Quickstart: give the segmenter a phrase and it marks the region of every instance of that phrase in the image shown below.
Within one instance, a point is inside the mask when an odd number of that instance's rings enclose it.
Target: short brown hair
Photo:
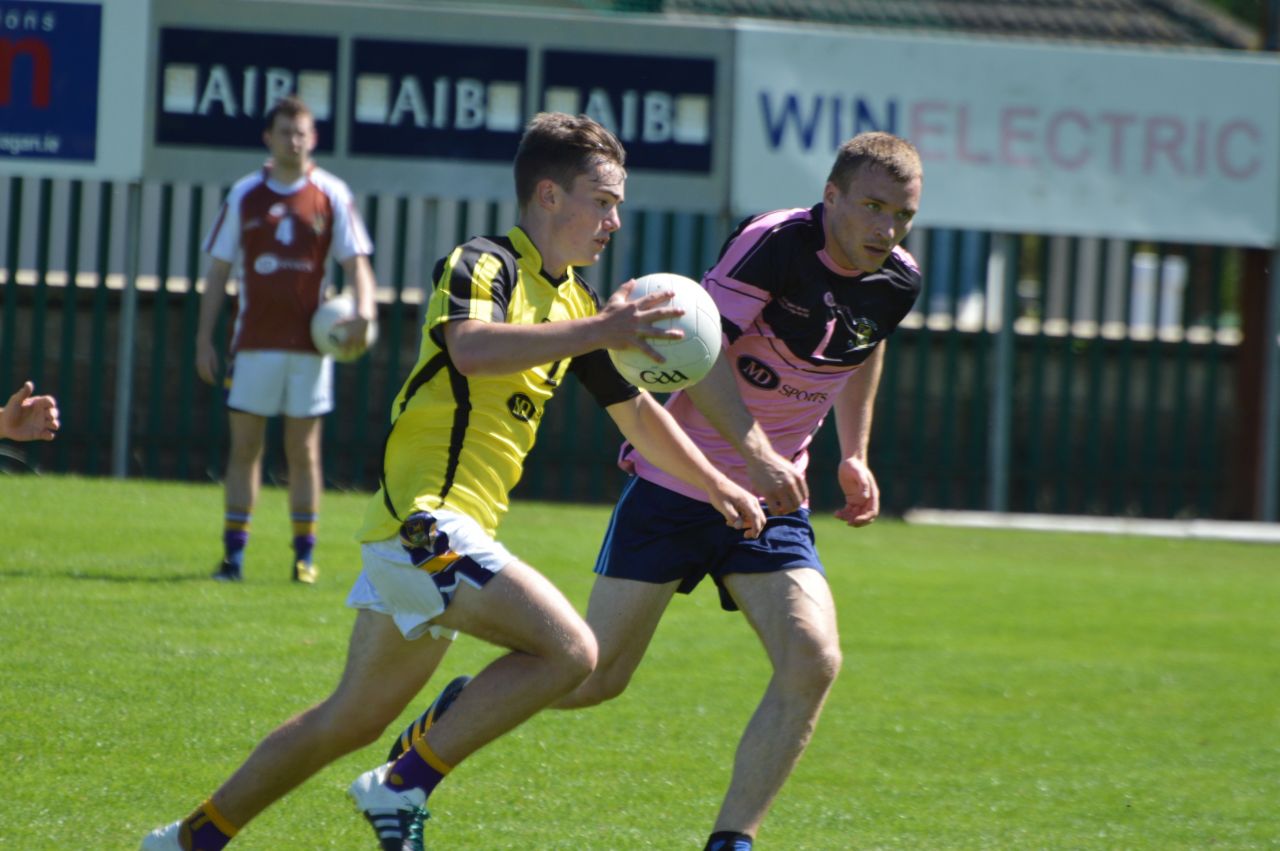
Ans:
[[[872,131],[858,134],[841,145],[827,180],[843,192],[847,189],[852,178],[864,167],[874,165],[882,168],[898,181],[905,183],[914,179],[922,178],[922,163],[917,149],[907,140],[886,132]]]
[[[264,117],[265,123],[265,130],[270,131],[273,127],[277,116],[282,115],[292,120],[302,115],[314,117],[313,113],[302,98],[295,94],[291,94],[284,97],[275,102],[266,113]]]
[[[522,208],[533,196],[538,182],[548,178],[567,190],[571,189],[574,180],[578,175],[590,173],[595,166],[605,163],[623,167],[625,163],[625,150],[613,133],[586,115],[573,116],[565,113],[543,112],[536,115],[527,123],[515,157],[514,168],[517,199]]]

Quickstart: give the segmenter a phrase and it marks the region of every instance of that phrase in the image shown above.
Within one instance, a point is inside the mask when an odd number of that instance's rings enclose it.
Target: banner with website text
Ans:
[[[146,70],[146,51],[131,48],[141,47],[146,35],[149,0],[58,0],[25,0],[0,4],[0,175],[113,179],[138,179],[142,171],[144,101],[141,96]],[[112,49],[113,45],[130,46],[127,50]]]

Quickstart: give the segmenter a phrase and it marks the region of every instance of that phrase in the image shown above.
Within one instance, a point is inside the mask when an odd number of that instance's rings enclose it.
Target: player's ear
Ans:
[[[841,194],[839,189],[834,182],[828,181],[825,185],[823,193],[823,200],[825,204],[830,205],[835,204]]]
[[[552,178],[544,178],[536,184],[534,198],[543,209],[552,210],[558,206],[563,191]]]

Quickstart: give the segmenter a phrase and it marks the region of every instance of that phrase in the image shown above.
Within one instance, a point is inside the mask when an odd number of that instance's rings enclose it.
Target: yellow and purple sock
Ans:
[[[231,824],[219,811],[210,799],[205,802],[182,822],[179,834],[179,841],[183,848],[192,851],[221,851],[238,832],[238,828]]]
[[[224,517],[224,560],[242,567],[245,550],[249,536],[251,514],[249,510],[237,508],[227,508]]]
[[[293,546],[296,560],[311,564],[313,551],[316,541],[316,535],[318,524],[318,515],[313,512],[293,512],[291,518],[293,537]]]
[[[385,781],[388,788],[402,791],[412,788],[422,789],[428,797],[434,789],[453,768],[438,757],[422,737],[413,741],[413,747],[398,758],[388,771]]]

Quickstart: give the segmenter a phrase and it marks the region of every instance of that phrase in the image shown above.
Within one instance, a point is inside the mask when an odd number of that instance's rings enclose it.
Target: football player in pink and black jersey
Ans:
[[[220,367],[213,334],[235,261],[240,257],[242,269],[226,381],[230,426],[230,449],[225,482],[224,555],[214,579],[240,581],[252,513],[258,493],[267,417],[283,415],[293,541],[293,580],[313,585],[318,575],[313,559],[322,479],[321,464],[321,417],[332,409],[332,360],[319,354],[311,341],[310,320],[324,296],[326,259],[331,255],[339,262],[354,291],[358,315],[339,325],[353,351],[358,351],[374,316],[374,277],[368,259],[373,247],[346,183],[311,162],[316,136],[313,114],[301,99],[291,96],[279,101],[268,111],[263,139],[272,157],[262,169],[238,181],[227,196],[204,245],[211,258],[202,299],[197,335],[197,370],[204,381],[213,385]]]
[[[731,479],[758,494],[770,513],[763,534],[754,539],[726,526],[701,494],[661,470],[635,448],[623,445],[622,464],[634,473],[615,509],[598,559],[587,619],[598,639],[598,668],[560,707],[593,706],[624,691],[675,592],[687,593],[707,575],[716,583],[725,610],[740,609],[758,634],[773,665],[773,676],[738,745],[731,782],[705,848],[709,851],[749,851],[767,811],[807,745],[841,662],[834,604],[815,545],[805,476],[809,444],[829,413],[834,412],[842,458],[835,472],[846,498],[836,515],[853,527],[871,523],[879,513],[879,490],[866,458],[873,406],[888,337],[913,307],[922,281],[914,259],[901,246],[920,204],[923,166],[913,145],[893,135],[877,132],[857,135],[841,146],[817,206],[775,211],[747,219],[727,241],[719,259],[702,280],[721,312],[726,345],[707,379],[670,397],[667,407],[701,451]]]

